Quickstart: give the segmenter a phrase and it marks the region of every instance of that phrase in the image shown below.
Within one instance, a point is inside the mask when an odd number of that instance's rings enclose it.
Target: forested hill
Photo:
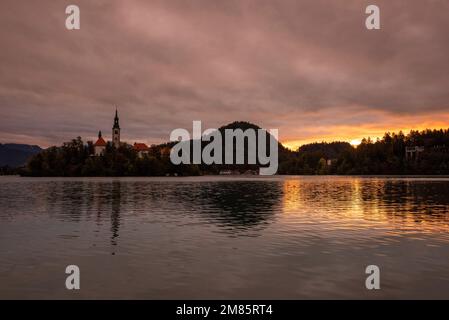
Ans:
[[[229,165],[223,164],[187,164],[173,165],[165,149],[175,146],[175,142],[169,142],[164,144],[151,146],[148,154],[141,156],[135,151],[132,145],[123,143],[119,148],[115,148],[108,142],[103,156],[94,156],[94,147],[92,142],[85,143],[79,137],[58,147],[51,147],[33,157],[28,163],[27,167],[19,173],[23,175],[36,176],[140,176],[187,175],[218,174],[223,171],[230,171],[234,173],[257,172],[260,164],[249,164],[247,160],[247,145],[245,141],[245,163]],[[228,129],[240,129],[244,132],[248,129],[259,129],[261,128],[248,122],[234,122],[218,129],[221,133]],[[286,149],[278,142],[279,159],[290,157],[294,153]],[[204,140],[201,145],[205,147],[209,142]],[[192,140],[188,140],[187,144],[192,144]],[[223,144],[225,139],[223,134]],[[266,143],[269,144],[269,138]]]
[[[298,150],[299,153],[314,153],[314,152],[322,154],[322,156],[328,159],[333,159],[337,158],[344,152],[348,152],[352,151],[353,147],[347,142],[329,142],[331,143],[323,142],[316,142],[310,144],[302,145]]]

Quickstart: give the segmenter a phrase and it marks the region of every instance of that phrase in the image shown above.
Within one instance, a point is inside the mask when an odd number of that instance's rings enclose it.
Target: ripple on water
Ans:
[[[0,177],[0,282],[4,284],[0,290],[0,297],[66,297],[53,276],[68,264],[80,264],[92,288],[86,291],[86,297],[204,298],[359,298],[366,294],[359,285],[366,264],[378,264],[385,271],[386,290],[382,293],[385,298],[429,297],[448,298],[449,286],[449,179],[326,177],[225,178],[220,177],[111,179],[107,178],[47,179]]]

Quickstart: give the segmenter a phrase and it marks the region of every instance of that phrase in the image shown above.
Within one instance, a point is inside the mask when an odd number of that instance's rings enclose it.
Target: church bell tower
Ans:
[[[112,130],[112,141],[115,148],[119,148],[120,146],[120,130],[118,114],[117,108],[116,111],[114,120],[114,124]]]

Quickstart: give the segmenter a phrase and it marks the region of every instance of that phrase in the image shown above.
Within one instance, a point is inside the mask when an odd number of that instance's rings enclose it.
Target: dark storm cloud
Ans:
[[[93,137],[98,130],[110,131],[115,104],[119,106],[125,140],[166,141],[171,130],[177,127],[191,127],[191,120],[203,120],[207,126],[215,127],[234,120],[248,120],[268,128],[279,127],[281,136],[305,138],[321,132],[318,127],[364,127],[375,121],[395,126],[393,119],[410,115],[426,118],[447,112],[449,93],[449,44],[447,40],[449,1],[404,1],[318,0],[270,1],[266,0],[120,1],[7,1],[0,3],[0,35],[2,46],[0,53],[0,137],[3,141],[12,140],[45,144],[59,143],[74,136]],[[368,4],[377,4],[381,10],[381,31],[369,31],[364,28],[365,9]],[[74,3],[81,8],[81,31],[65,30],[65,6]]]

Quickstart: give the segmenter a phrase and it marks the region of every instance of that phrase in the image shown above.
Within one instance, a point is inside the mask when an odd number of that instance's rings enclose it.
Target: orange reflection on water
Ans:
[[[370,232],[374,230],[394,235],[402,232],[431,233],[449,232],[449,180],[441,179],[428,180],[416,179],[345,177],[315,177],[302,177],[286,178],[283,183],[283,199],[282,204],[284,222],[298,224],[314,225],[318,229],[363,229]]]

